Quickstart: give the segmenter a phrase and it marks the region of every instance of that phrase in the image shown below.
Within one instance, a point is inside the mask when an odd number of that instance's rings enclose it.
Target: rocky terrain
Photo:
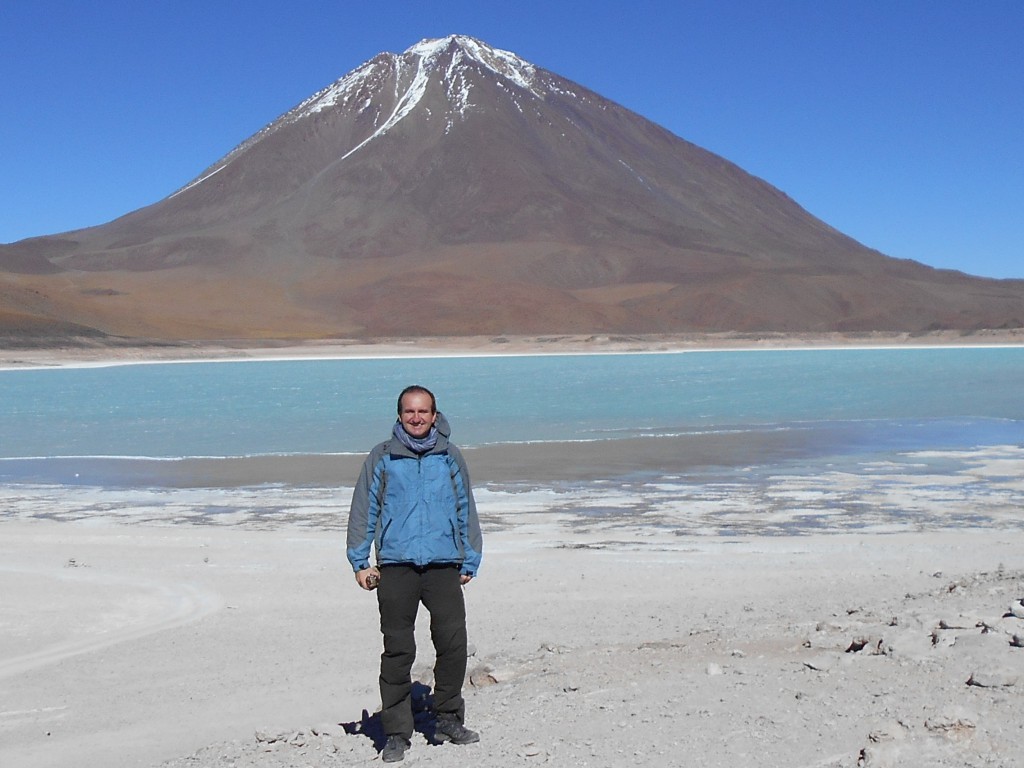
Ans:
[[[799,613],[797,605],[765,606],[753,601],[721,616],[685,616],[691,627],[685,634],[643,642],[611,643],[582,638],[570,645],[546,642],[526,656],[474,656],[467,682],[471,725],[482,730],[482,743],[463,747],[432,744],[432,720],[427,710],[431,670],[422,663],[416,670],[422,707],[409,763],[435,766],[620,765],[805,766],[840,768],[915,766],[1018,766],[1024,723],[1019,716],[1024,689],[1024,572],[995,570],[956,576],[934,573],[928,590],[895,595],[875,602],[849,602],[839,610]],[[322,768],[371,762],[385,741],[376,716],[365,711],[359,720],[336,723],[291,723],[255,730],[250,739],[213,744],[191,755],[160,764],[162,768]]]

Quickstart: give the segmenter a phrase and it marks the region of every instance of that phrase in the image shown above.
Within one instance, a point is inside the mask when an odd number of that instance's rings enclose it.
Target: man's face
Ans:
[[[410,392],[403,396],[401,410],[399,416],[402,426],[408,434],[415,438],[422,438],[427,436],[436,419],[436,414],[432,409],[431,398],[427,394],[420,392]]]

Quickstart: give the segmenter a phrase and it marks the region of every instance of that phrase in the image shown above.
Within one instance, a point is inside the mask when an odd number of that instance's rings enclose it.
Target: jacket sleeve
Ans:
[[[481,564],[483,544],[481,530],[467,465],[461,452],[457,447],[452,445],[449,449],[449,455],[454,462],[453,473],[457,496],[459,532],[465,555],[461,570],[464,575],[475,576]]]
[[[379,495],[384,463],[382,446],[377,446],[367,457],[364,462],[352,496],[347,528],[347,547],[346,554],[354,572],[370,567],[370,554],[380,513]]]

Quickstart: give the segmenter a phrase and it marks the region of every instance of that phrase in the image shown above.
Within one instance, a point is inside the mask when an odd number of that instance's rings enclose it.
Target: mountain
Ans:
[[[987,280],[891,258],[867,248],[809,214],[778,189],[576,83],[467,36],[420,41],[400,55],[383,52],[277,119],[167,198],[102,226],[0,246],[0,328],[11,334],[95,333],[161,339],[363,337],[513,333],[657,333],[691,331],[839,331],[1001,328],[1024,326],[1024,281]]]

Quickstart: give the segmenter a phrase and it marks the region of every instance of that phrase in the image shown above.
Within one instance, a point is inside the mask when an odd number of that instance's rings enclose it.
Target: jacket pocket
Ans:
[[[388,519],[381,529],[376,544],[377,542],[378,558],[385,552],[389,539],[388,534],[391,528],[394,519]]]
[[[453,520],[450,523],[450,531],[453,548],[453,550],[457,555],[460,561],[465,558],[465,553],[461,536],[460,536],[457,524]]]

